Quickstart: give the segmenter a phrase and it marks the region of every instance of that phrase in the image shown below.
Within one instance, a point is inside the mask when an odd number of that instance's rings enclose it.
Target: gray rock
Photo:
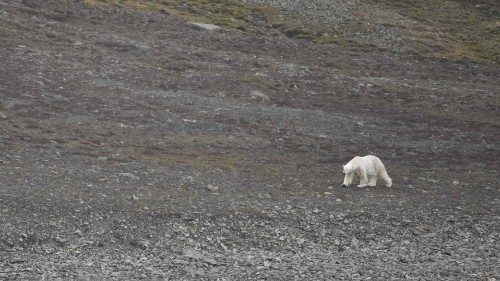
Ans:
[[[194,217],[189,214],[182,213],[180,217],[182,221],[186,221],[187,222],[196,220],[194,218]]]
[[[191,24],[199,29],[210,31],[213,31],[221,29],[221,27],[213,24],[200,23],[196,22],[190,22],[190,24]]]
[[[219,190],[219,187],[217,186],[215,186],[211,184],[210,183],[207,187],[208,190],[212,192],[215,192]]]
[[[192,248],[185,248],[183,251],[183,255],[190,258],[197,259],[203,259],[204,257],[200,252]]]
[[[176,260],[172,260],[172,264],[177,265],[185,265],[190,263],[188,262],[183,260],[175,259]]]
[[[126,177],[134,180],[139,180],[140,178],[130,173],[119,173],[118,175],[122,177]]]
[[[270,101],[270,97],[269,96],[265,94],[260,91],[253,91],[250,93],[250,97],[255,100],[262,102],[266,102]]]
[[[181,181],[184,186],[192,187],[196,184],[196,180],[191,176],[189,176],[182,178],[182,181]]]
[[[209,258],[205,258],[204,261],[205,262],[209,264],[214,266],[217,265],[218,265],[218,263],[215,259]]]
[[[183,178],[183,181],[191,184],[195,183],[195,179],[191,176],[186,176],[188,177]]]

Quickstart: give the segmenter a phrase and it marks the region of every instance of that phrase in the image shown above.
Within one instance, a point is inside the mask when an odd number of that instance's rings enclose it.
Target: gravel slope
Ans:
[[[384,52],[353,52],[334,45],[317,45],[281,36],[263,37],[225,29],[209,32],[170,16],[110,6],[90,6],[77,2],[0,1],[0,230],[0,279],[153,280],[395,280],[498,280],[499,197],[498,164],[498,70],[496,66],[398,56]],[[372,153],[383,159],[394,182],[394,188],[339,188],[342,178],[340,167],[354,156]]]

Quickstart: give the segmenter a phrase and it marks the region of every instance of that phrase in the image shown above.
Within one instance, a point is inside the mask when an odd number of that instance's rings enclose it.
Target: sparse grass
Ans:
[[[486,0],[476,5],[461,1],[447,1],[425,0],[421,1],[401,0],[374,0],[376,4],[381,5],[383,9],[390,9],[399,14],[426,25],[430,30],[420,32],[412,26],[406,26],[403,30],[411,33],[422,45],[416,49],[431,57],[496,63],[500,62],[500,21],[493,16],[489,16],[479,9],[481,7],[494,15],[499,13],[500,6],[497,2]]]
[[[167,13],[185,20],[213,24],[252,33],[276,35],[278,32],[292,38],[304,39],[319,44],[336,44],[347,49],[362,51],[371,51],[377,49],[392,49],[396,52],[400,52],[388,42],[386,47],[354,38],[349,34],[355,34],[359,32],[370,33],[372,28],[376,25],[394,29],[415,42],[408,48],[412,51],[431,58],[459,60],[467,60],[490,63],[498,63],[500,59],[500,21],[493,16],[483,17],[484,11],[493,10],[493,15],[498,13],[499,6],[493,1],[487,0],[481,1],[482,10],[458,1],[449,1],[425,0],[421,1],[403,0],[375,0],[361,5],[355,17],[350,19],[339,27],[326,24],[303,24],[286,15],[283,11],[267,6],[247,5],[235,0],[84,0],[88,4],[109,4],[143,10]],[[377,18],[378,23],[370,22],[370,18],[365,17],[368,12],[372,20]],[[405,22],[393,21],[401,16],[405,17]],[[412,21],[420,24],[411,24]]]
[[[245,77],[245,81],[258,87],[261,87],[267,89],[278,91],[282,90],[281,88],[274,85],[270,83],[258,76],[252,75],[248,75]]]
[[[196,135],[175,135],[165,136],[161,144],[158,144],[157,139],[151,139],[139,142],[135,140],[128,140],[123,144],[105,140],[101,140],[97,142],[90,139],[82,139],[72,138],[62,141],[58,141],[59,145],[71,151],[75,154],[96,157],[104,155],[109,156],[110,159],[118,161],[128,159],[137,159],[142,161],[158,163],[169,163],[173,165],[179,165],[202,170],[207,170],[220,169],[228,171],[239,170],[243,164],[248,169],[252,171],[257,172],[261,175],[276,175],[290,168],[285,164],[265,163],[250,161],[248,160],[261,157],[265,158],[263,155],[232,149],[223,153],[207,151],[207,147],[214,147],[218,151],[226,147],[232,146],[232,143],[228,143],[227,136],[222,134],[198,134]],[[48,134],[41,132],[37,132],[37,134],[30,136],[30,139],[35,139],[39,143],[49,143],[50,140],[58,140],[61,138],[56,134]],[[262,144],[262,140],[258,138],[244,138],[233,141],[238,142],[251,143],[258,146]]]
[[[149,11],[164,12],[179,17],[188,21],[193,21],[214,24],[229,28],[254,32],[261,32],[263,28],[257,27],[253,22],[255,17],[262,18],[265,22],[276,11],[268,7],[263,7],[251,5],[245,5],[240,2],[232,0],[218,0],[214,1],[200,0],[191,0],[187,1],[183,0],[124,0],[84,0],[88,4],[110,4]]]
[[[74,40],[71,38],[64,35],[60,33],[49,30],[45,30],[44,32],[46,36],[50,38],[61,42],[68,43],[74,43]]]
[[[235,0],[218,0],[214,1],[202,0],[118,0],[84,0],[88,4],[110,4],[144,10],[168,13],[188,21],[214,24],[228,28],[260,34],[265,33],[272,35],[277,35],[277,32],[292,38],[306,39],[319,44],[339,43],[346,47],[350,47],[350,44],[343,44],[350,41],[343,39],[339,39],[340,34],[338,30],[332,26],[315,24],[304,25],[293,20],[280,13],[277,9],[267,6],[247,5]]]

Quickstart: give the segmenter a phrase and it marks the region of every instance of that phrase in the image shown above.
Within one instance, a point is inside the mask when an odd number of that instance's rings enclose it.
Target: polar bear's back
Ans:
[[[382,162],[377,156],[371,155],[368,155],[361,157],[363,160],[363,161],[370,162],[374,164],[382,164]]]
[[[373,155],[365,155],[367,156],[360,157],[360,163],[365,166],[365,167],[369,174],[373,173],[378,173],[386,170],[381,160],[377,157]]]
[[[373,155],[367,155],[362,157],[358,156],[354,157],[347,165],[351,165],[355,168],[359,166],[370,167],[384,167],[384,166],[381,160],[377,157]]]

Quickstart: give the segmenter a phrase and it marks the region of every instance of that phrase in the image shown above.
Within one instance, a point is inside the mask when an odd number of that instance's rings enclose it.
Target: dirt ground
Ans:
[[[89,5],[79,1],[0,1],[0,280],[397,280],[499,280],[499,191],[498,162],[500,70],[493,64],[433,59],[381,50],[352,51],[333,44],[320,45],[282,35],[261,35],[223,28],[211,32],[166,13],[149,12],[108,5]],[[395,185],[387,189],[381,181],[376,188],[339,187],[343,179],[341,166],[356,155],[375,154],[382,159]]]

